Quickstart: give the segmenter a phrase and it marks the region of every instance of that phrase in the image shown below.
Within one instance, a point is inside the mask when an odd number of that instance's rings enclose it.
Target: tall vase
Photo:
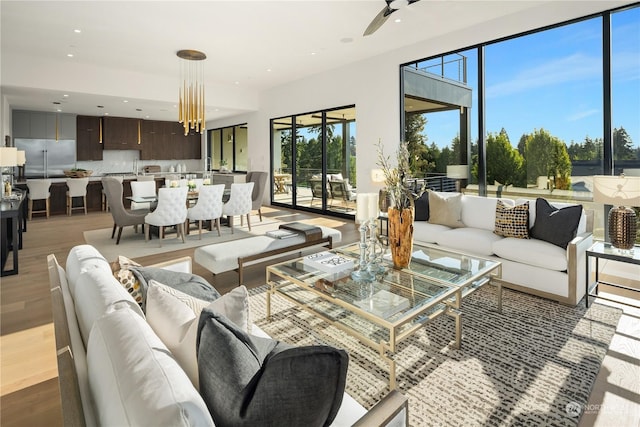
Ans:
[[[413,208],[408,208],[400,210],[392,207],[388,209],[388,226],[389,246],[391,251],[393,263],[395,268],[400,269],[408,267],[411,259],[413,240]]]

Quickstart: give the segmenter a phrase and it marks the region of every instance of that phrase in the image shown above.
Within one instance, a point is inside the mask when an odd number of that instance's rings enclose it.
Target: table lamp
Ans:
[[[594,202],[613,206],[608,215],[608,227],[611,244],[616,248],[623,250],[628,250],[633,248],[637,234],[637,218],[634,210],[625,206],[640,206],[640,177],[630,176],[625,176],[623,174],[619,176],[609,176],[597,175],[593,177],[593,198]]]
[[[446,174],[447,178],[456,180],[456,191],[460,193],[460,180],[464,179],[468,179],[468,165],[447,165]]]
[[[0,147],[0,168],[2,176],[5,174],[4,168],[12,168],[17,165],[17,147]],[[2,178],[2,194],[7,196],[11,195],[12,180],[13,176],[13,171],[10,172],[10,177],[5,184],[4,176]]]

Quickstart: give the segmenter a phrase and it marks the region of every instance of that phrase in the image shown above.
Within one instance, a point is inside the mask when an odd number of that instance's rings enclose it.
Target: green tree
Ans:
[[[426,173],[432,171],[435,167],[435,162],[432,155],[426,145],[427,137],[424,133],[424,130],[427,120],[425,116],[419,113],[405,114],[405,138],[410,156],[409,163],[411,174],[415,177],[421,177],[426,176]]]
[[[635,158],[636,154],[634,151],[633,142],[631,138],[623,127],[618,128],[614,128],[613,133],[613,152],[614,160],[631,160]]]
[[[498,135],[490,133],[487,137],[487,147],[486,151],[487,165],[487,183],[492,184],[497,181],[502,184],[507,185],[526,186],[523,171],[523,158],[515,147],[511,145],[508,135],[504,127]]]
[[[525,140],[525,160],[527,175],[527,181],[532,184],[536,182],[538,176],[544,176],[548,178],[554,178],[556,188],[561,189],[569,189],[570,185],[571,163],[564,142],[543,129],[535,130],[533,134],[526,135]]]

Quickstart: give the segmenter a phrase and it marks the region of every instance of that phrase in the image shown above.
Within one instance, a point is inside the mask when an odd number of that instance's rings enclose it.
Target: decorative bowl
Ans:
[[[93,171],[91,170],[77,169],[79,170],[65,170],[63,171],[65,175],[66,176],[70,178],[81,178],[88,177],[92,175]]]

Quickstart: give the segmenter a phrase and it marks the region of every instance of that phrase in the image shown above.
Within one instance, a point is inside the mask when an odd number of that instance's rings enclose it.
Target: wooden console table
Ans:
[[[13,199],[3,199],[0,203],[0,213],[1,227],[0,234],[2,235],[0,251],[1,255],[0,262],[0,276],[5,276],[18,274],[19,256],[19,251],[22,247],[23,220],[25,216],[23,207],[25,196],[25,192],[20,191],[13,193]],[[9,256],[9,252],[12,252],[13,264],[11,269],[5,269],[5,265]]]

